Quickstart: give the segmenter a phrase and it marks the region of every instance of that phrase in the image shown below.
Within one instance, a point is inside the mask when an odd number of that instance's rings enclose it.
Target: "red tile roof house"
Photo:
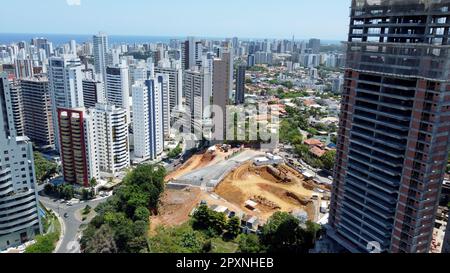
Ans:
[[[309,151],[314,155],[319,158],[323,156],[326,152],[325,148],[325,144],[320,141],[321,140],[313,139],[308,139],[304,141],[304,144],[309,146],[310,150]]]
[[[308,147],[309,145],[311,149],[313,147],[311,146],[316,146],[320,148],[324,148],[325,146],[326,145],[319,140],[317,139],[308,139],[304,141],[304,144],[308,145]]]
[[[318,147],[314,146],[315,147],[310,148],[310,152],[317,157],[320,158],[326,153],[326,151]]]

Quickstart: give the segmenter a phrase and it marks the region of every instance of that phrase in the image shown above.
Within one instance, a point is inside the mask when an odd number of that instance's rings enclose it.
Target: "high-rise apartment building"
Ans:
[[[129,99],[130,95],[129,88],[129,71],[128,66],[122,64],[120,65],[106,68],[106,93],[105,95],[107,103],[121,108],[125,110],[127,114],[127,121],[130,122],[130,106]]]
[[[201,63],[203,48],[201,41],[197,41],[194,37],[188,37],[186,41],[181,44],[181,60],[182,66],[184,70],[187,70],[199,65]]]
[[[237,70],[236,73],[236,84],[235,103],[236,105],[240,105],[245,103],[245,83],[246,69],[246,65],[244,64],[240,64],[242,65],[239,65]]]
[[[167,75],[169,80],[169,99],[170,105],[169,107],[171,111],[175,109],[176,108],[180,108],[182,103],[182,71],[178,64],[178,68],[177,66],[173,67],[155,67],[155,73]]]
[[[99,170],[97,160],[97,148],[96,146],[94,124],[92,119],[84,109],[70,109],[58,108],[59,133],[60,143],[61,146],[60,151],[63,173],[64,181],[68,183],[82,185],[80,186],[89,187],[91,178],[99,178]]]
[[[127,112],[123,109],[113,105],[101,104],[97,104],[96,107],[90,110],[91,119],[93,119],[95,131],[95,143],[97,150],[97,158],[99,166],[100,176],[105,177],[113,177],[125,169],[130,166],[129,143]]]
[[[189,133],[194,132],[202,132],[205,118],[209,118],[211,116],[204,111],[210,106],[210,100],[212,92],[211,81],[211,75],[208,70],[205,69],[201,71],[195,70],[190,70],[184,71],[183,76],[183,88],[185,93],[186,105],[186,109],[189,114],[189,118],[185,122],[186,131]]]
[[[48,72],[52,111],[53,125],[55,140],[54,142],[56,150],[59,151],[59,141],[58,134],[59,130],[58,125],[58,121],[57,108],[73,108],[84,107],[82,81],[83,76],[82,71],[82,66],[79,58],[69,55],[64,55],[60,57],[51,57],[49,60],[49,67]]]
[[[23,136],[24,134],[24,117],[23,115],[24,111],[22,95],[22,91],[20,87],[20,83],[17,79],[13,78],[9,78],[9,90],[11,102],[11,106],[15,128],[16,134],[18,136]]]
[[[233,87],[234,71],[234,58],[233,54],[229,48],[227,51],[222,53],[221,59],[226,62],[227,67],[226,71],[227,79],[226,85],[227,90],[228,100],[232,100]]]
[[[153,78],[142,82],[137,82],[133,87],[133,111],[140,113],[133,118],[134,154],[136,158],[143,160],[154,160],[163,152],[164,142],[163,117],[163,92],[157,78]]]
[[[28,138],[24,136],[17,136],[14,126],[13,115],[11,108],[11,102],[9,82],[5,73],[0,74],[0,129],[0,167],[0,250],[4,250],[10,247],[16,247],[32,239],[37,235],[43,232],[38,213],[38,207],[33,152],[32,145]]]
[[[430,246],[447,157],[450,130],[449,35],[450,1],[394,0],[370,1],[352,0],[350,29],[347,46],[347,60],[343,92],[334,183],[331,206],[329,235],[351,252],[365,252],[373,250],[372,246],[379,246],[381,251],[397,253],[429,253]]]
[[[213,87],[213,105],[219,109],[219,107],[222,113],[215,113],[213,118],[214,130],[213,138],[218,141],[225,140],[226,129],[226,111],[231,97],[230,92],[232,92],[233,76],[232,55],[228,52],[222,52],[222,59],[215,58],[213,64],[213,79],[212,83]],[[231,78],[229,77],[231,72]]]
[[[104,33],[99,33],[98,35],[94,35],[93,38],[93,48],[94,58],[95,74],[100,75],[100,79],[104,82],[106,81],[106,73],[108,50],[109,47],[108,42],[108,36]]]
[[[38,75],[32,78],[25,78],[20,80],[21,91],[22,91],[24,113],[24,123],[25,135],[30,138],[33,143],[38,146],[46,147],[54,145],[54,133],[53,126],[51,101],[48,78],[46,76]]]
[[[104,103],[106,99],[105,98],[105,91],[103,83],[100,81],[92,79],[83,79],[82,83],[83,93],[84,106],[87,108],[94,108],[97,103]]]
[[[14,64],[15,66],[15,75],[17,79],[28,77],[32,77],[34,75],[33,66],[33,62],[31,59],[25,58],[23,59],[19,59],[15,60]]]
[[[308,44],[308,48],[311,49],[313,54],[319,54],[320,52],[321,41],[322,40],[313,38],[314,39],[310,39]]]
[[[189,41],[185,41],[180,44],[180,53],[182,69],[184,70],[188,70],[190,66],[189,61],[189,48],[190,46]]]
[[[170,101],[169,78],[167,74],[156,73],[154,79],[154,83],[156,86],[156,90],[158,90],[160,94],[161,98],[160,97],[161,105],[161,117],[163,128],[162,126],[163,135],[165,139],[169,139],[171,131],[171,116]]]

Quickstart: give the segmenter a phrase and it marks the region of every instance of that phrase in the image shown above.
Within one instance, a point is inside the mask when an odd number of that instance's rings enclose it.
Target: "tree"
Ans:
[[[259,253],[263,252],[263,248],[262,247],[258,236],[254,234],[240,234],[237,240],[239,245],[238,252],[241,253]]]
[[[280,96],[284,94],[284,89],[280,87],[277,89],[277,95]]]
[[[86,189],[82,189],[82,200],[89,200],[91,198],[91,194],[89,190]]]
[[[147,165],[140,165],[134,170],[125,177],[124,181],[127,186],[134,186],[132,185],[139,187],[132,190],[138,189],[138,191],[145,193],[147,200],[147,207],[152,209],[156,209],[159,201],[160,196],[164,189],[164,180],[166,173],[165,169],[159,166]]]
[[[218,235],[222,235],[227,225],[226,217],[224,213],[215,212],[210,209],[205,205],[201,205],[196,211],[193,216],[193,229],[208,231],[212,237],[213,236]]]
[[[124,183],[116,190],[114,195],[106,202],[99,205],[95,210],[98,214],[92,220],[84,231],[83,236],[81,240],[82,248],[85,252],[106,250],[104,252],[121,253],[144,253],[148,252],[147,234],[149,225],[150,209],[156,209],[161,194],[164,189],[164,178],[166,173],[165,169],[159,166],[147,165],[141,165],[127,175],[124,179]],[[98,231],[102,228],[110,233],[110,237],[106,237]],[[104,245],[108,247],[101,247]]]
[[[59,196],[59,198],[62,198],[66,200],[70,200],[74,198],[75,191],[72,185],[68,184],[63,184],[65,185],[59,185],[56,190]]]
[[[210,222],[210,211],[207,205],[203,205],[203,204],[198,207],[193,216],[193,220],[194,220],[193,224],[193,228],[199,230],[204,230],[208,229]]]
[[[261,236],[261,241],[263,245],[267,247],[268,252],[275,253],[306,253],[309,249],[309,245],[305,245],[305,231],[300,227],[300,223],[298,219],[288,213],[282,212],[275,212],[270,218],[267,224],[263,228]]]
[[[179,143],[176,148],[172,149],[168,154],[167,156],[172,159],[175,158],[176,158],[182,153],[182,149]]]
[[[95,177],[92,177],[89,182],[89,186],[92,188],[95,188],[93,187],[97,186],[98,183]]]
[[[128,252],[131,253],[148,253],[148,244],[145,235],[141,236],[138,236],[131,239],[128,243]]]
[[[292,138],[291,143],[293,145],[298,145],[303,143],[303,137],[299,134],[297,135],[296,135]]]
[[[41,183],[45,181],[44,180],[51,178],[53,175],[57,173],[57,164],[47,160],[43,157],[41,153],[37,152],[34,152],[35,176],[36,175],[37,182]]]
[[[58,233],[54,232],[49,234],[43,235],[37,235],[35,239],[36,243],[26,248],[25,253],[52,253],[55,248],[56,243],[59,238]]]
[[[330,150],[332,151],[328,151],[322,156],[321,160],[325,169],[330,170],[332,170],[333,169],[335,164],[336,152],[335,150]]]
[[[152,253],[203,253],[210,252],[212,246],[211,244],[208,250],[208,241],[211,241],[205,239],[205,235],[203,233],[193,230],[189,223],[186,223],[181,226],[170,228],[160,226],[156,230],[156,234],[149,239],[150,251]]]
[[[233,239],[237,237],[241,232],[240,222],[239,218],[235,217],[231,217],[228,221],[227,226],[227,235],[231,237]]]
[[[289,89],[292,89],[293,87],[293,83],[290,81],[286,81],[288,82],[284,82],[283,85],[284,86]]]
[[[96,232],[95,230],[88,242],[81,240],[81,245],[85,247],[83,250],[86,253],[119,253],[114,239],[114,231],[110,226],[106,225],[102,225]]]
[[[142,221],[149,222],[150,213],[148,209],[145,207],[139,207],[135,210],[134,215],[134,221]]]
[[[86,215],[90,213],[92,208],[88,205],[86,205],[86,206],[83,210],[83,214]]]
[[[54,193],[55,189],[53,185],[51,184],[46,184],[44,187],[44,192],[46,195],[50,195]]]

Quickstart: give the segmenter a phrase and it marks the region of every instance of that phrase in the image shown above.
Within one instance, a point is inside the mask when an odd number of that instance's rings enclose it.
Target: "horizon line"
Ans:
[[[192,37],[210,39],[231,39],[237,37],[238,39],[251,40],[265,40],[263,39],[272,40],[287,40],[291,41],[293,37],[289,38],[284,38],[262,37],[250,37],[228,36],[214,36],[192,35],[165,35],[143,34],[113,34],[103,31],[98,31],[93,33],[55,33],[49,32],[47,33],[39,32],[33,33],[35,32],[0,32],[0,35],[4,34],[9,35],[13,34],[26,35],[64,35],[93,36],[100,32],[105,33],[109,36],[130,37],[149,37],[172,38],[183,38]],[[319,38],[315,37],[306,38],[302,37],[303,38],[295,38],[295,41],[306,41],[310,39],[320,39],[321,41],[336,42],[341,42],[346,39]]]

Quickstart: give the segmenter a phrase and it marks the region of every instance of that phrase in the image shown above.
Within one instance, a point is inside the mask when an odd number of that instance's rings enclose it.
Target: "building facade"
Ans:
[[[96,107],[90,110],[91,115],[94,123],[95,133],[94,137],[97,150],[97,158],[101,177],[114,177],[122,171],[130,166],[129,145],[129,139],[127,114],[125,110],[112,105],[102,104],[97,104]]]
[[[24,123],[25,135],[30,138],[33,143],[38,146],[46,147],[54,145],[54,135],[52,115],[51,101],[48,78],[45,76],[36,76],[32,78],[21,79],[20,82],[23,100],[24,114]]]
[[[163,151],[164,140],[163,127],[163,108],[161,87],[153,77],[152,79],[145,81],[136,83],[133,87],[133,110],[141,114],[134,116],[133,123],[134,155],[137,159],[144,160],[155,160]]]
[[[93,108],[98,103],[104,103],[105,101],[105,92],[103,83],[101,81],[90,79],[83,79],[82,83],[83,93],[84,106],[87,108]]]
[[[449,53],[448,36],[450,12],[450,1],[392,0],[372,1],[352,0],[350,30],[347,46],[347,60],[342,101],[335,173],[331,207],[329,235],[351,252],[369,252],[375,246],[380,252],[404,253],[429,253],[438,203],[449,147],[450,119]]]
[[[49,60],[49,70],[48,72],[51,102],[54,134],[55,139],[54,141],[56,150],[59,151],[59,142],[58,133],[59,132],[57,116],[58,117],[57,108],[75,108],[84,107],[82,83],[82,66],[79,58],[69,55],[64,55],[60,57],[51,57]]]
[[[164,74],[168,76],[169,82],[169,97],[170,105],[169,107],[171,111],[177,108],[181,108],[182,102],[182,75],[183,75],[182,71],[180,67],[161,67],[157,66],[159,67],[155,67],[155,73]]]
[[[12,78],[10,78],[9,82],[9,89],[11,101],[11,106],[15,128],[17,136],[23,136],[24,134],[24,115],[23,117],[24,111],[22,91],[20,87],[20,81],[16,79]]]
[[[212,91],[211,82],[211,74],[206,70],[201,71],[195,70],[188,70],[183,72],[183,87],[185,94],[185,105],[188,116],[185,122],[185,126],[187,133],[199,132],[203,131],[204,119],[210,117],[210,115],[206,113],[207,109],[210,105],[210,99]]]
[[[61,147],[60,153],[64,178],[65,182],[82,186],[89,187],[91,178],[99,179],[99,170],[97,160],[97,148],[95,144],[95,134],[94,125],[92,119],[84,109],[70,109],[58,108],[59,135]]]
[[[106,98],[106,102],[110,105],[114,105],[125,110],[127,115],[127,121],[130,122],[130,107],[129,98],[130,94],[129,89],[129,68],[125,65],[120,65],[112,67],[106,67],[106,92],[105,96]]]
[[[0,132],[0,250],[4,250],[9,248],[18,246],[32,239],[37,235],[43,232],[38,212],[38,208],[34,162],[32,145],[28,138],[23,136],[17,136],[14,127],[13,114],[11,110],[11,101],[9,89],[9,83],[6,74],[0,74],[0,126],[2,129]]]
[[[245,103],[245,85],[246,69],[246,65],[239,65],[237,70],[236,73],[236,83],[235,104],[237,105],[241,105]]]
[[[100,78],[104,83],[106,80],[106,73],[107,61],[108,47],[109,49],[108,40],[108,36],[104,33],[99,33],[98,35],[94,35],[93,38],[93,49],[94,59],[95,73],[100,76]]]

